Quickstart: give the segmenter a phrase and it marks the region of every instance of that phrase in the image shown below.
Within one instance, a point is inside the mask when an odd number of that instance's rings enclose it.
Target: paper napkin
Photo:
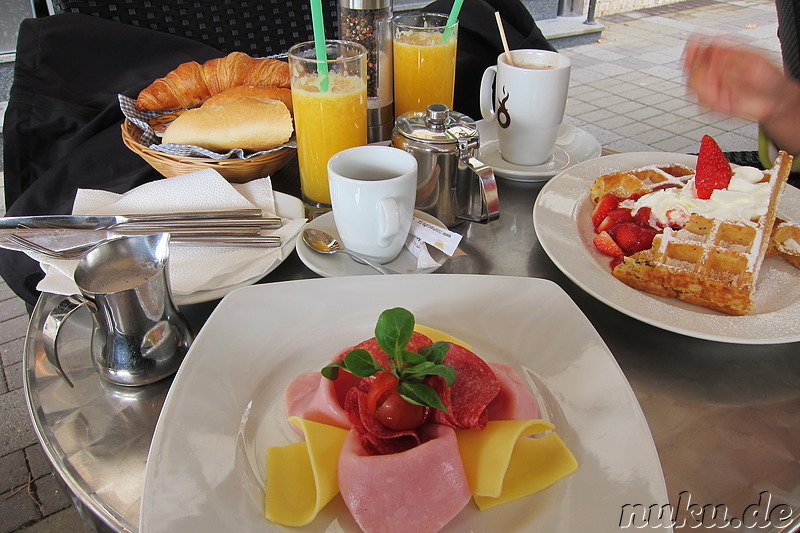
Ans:
[[[150,182],[121,195],[105,191],[80,189],[75,198],[72,215],[110,215],[188,212],[258,207],[265,217],[277,216],[275,199],[269,176],[243,184],[230,184],[216,171],[207,169],[180,176]],[[232,286],[252,279],[266,272],[282,260],[282,248],[248,247],[218,247],[194,243],[172,243],[170,247],[169,272],[172,290],[175,297]],[[46,275],[36,288],[42,291],[69,295],[78,291],[72,277],[78,261],[52,260],[33,253],[28,254],[39,261]],[[292,242],[305,222],[304,218],[284,219],[282,227],[267,233],[280,236],[284,245]]]

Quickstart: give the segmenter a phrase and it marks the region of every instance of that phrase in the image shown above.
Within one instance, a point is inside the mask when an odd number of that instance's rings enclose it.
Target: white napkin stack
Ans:
[[[116,215],[162,213],[175,213],[260,207],[264,217],[278,216],[270,178],[266,177],[243,184],[230,184],[215,170],[202,170],[192,173],[147,183],[124,194],[119,194],[98,190],[79,189],[74,202],[72,215]],[[284,251],[288,253],[294,248],[290,245],[305,222],[304,218],[284,219],[281,228],[270,232],[281,237],[284,248],[210,246],[199,243],[171,245],[169,269],[172,290],[175,297],[232,286],[252,279],[266,272],[282,260]],[[79,261],[53,260],[34,253],[28,253],[39,262],[46,275],[36,288],[41,291],[59,294],[72,294],[78,292],[72,276]]]

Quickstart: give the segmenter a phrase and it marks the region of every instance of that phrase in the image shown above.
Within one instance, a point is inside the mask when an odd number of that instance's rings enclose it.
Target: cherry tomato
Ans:
[[[392,390],[396,390],[398,385],[398,380],[395,375],[389,372],[380,372],[370,385],[367,397],[367,403],[369,412],[376,413],[378,407],[382,402],[386,395]]]
[[[411,404],[401,397],[397,391],[398,379],[392,374],[388,372],[381,372],[371,384],[367,396],[367,405],[370,412],[374,413],[378,421],[388,428],[398,431],[413,429],[419,426],[425,421],[426,409],[422,406]]]
[[[412,404],[407,401],[400,396],[396,389],[392,389],[385,397],[378,407],[376,413],[376,418],[385,426],[391,429],[399,431],[413,429],[419,427],[425,421],[426,410],[423,406]]]

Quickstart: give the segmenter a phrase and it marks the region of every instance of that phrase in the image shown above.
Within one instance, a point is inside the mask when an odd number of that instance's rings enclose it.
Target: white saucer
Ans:
[[[298,237],[296,244],[297,253],[302,262],[314,272],[324,277],[336,277],[362,275],[382,275],[368,266],[358,262],[348,255],[341,253],[327,255],[315,252]],[[384,266],[403,274],[422,274],[434,272],[440,267],[421,269],[417,268],[417,258],[404,247],[398,257]],[[304,228],[320,229],[332,235],[341,241],[332,212],[328,212],[308,222]],[[414,216],[428,222],[444,228],[444,224],[436,218],[419,210],[415,210]]]
[[[567,124],[562,123],[553,153],[548,161],[540,165],[527,166],[514,164],[504,160],[501,155],[496,130],[496,121],[478,120],[476,124],[478,128],[480,139],[480,146],[477,157],[480,161],[493,168],[495,176],[515,181],[530,182],[539,182],[546,181],[563,170],[577,164],[600,156],[602,148],[598,140],[593,136],[580,128]]]

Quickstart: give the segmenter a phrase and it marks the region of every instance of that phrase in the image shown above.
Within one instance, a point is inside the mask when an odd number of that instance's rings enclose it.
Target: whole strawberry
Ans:
[[[702,139],[696,167],[695,184],[697,197],[701,199],[709,199],[714,189],[726,189],[731,179],[732,173],[731,166],[725,157],[722,151],[712,137],[704,135]]]

